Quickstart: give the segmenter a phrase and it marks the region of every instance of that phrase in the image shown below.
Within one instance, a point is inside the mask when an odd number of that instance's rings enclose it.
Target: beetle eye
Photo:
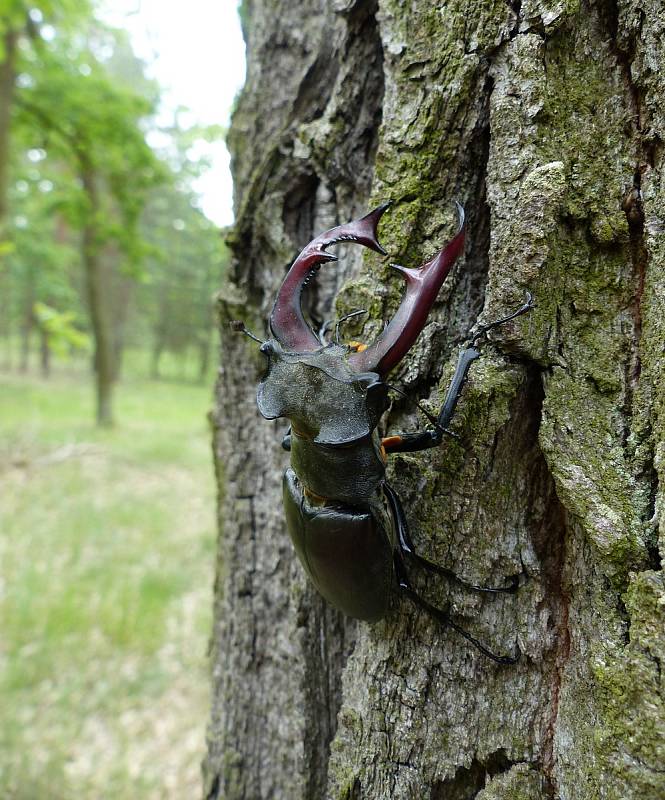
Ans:
[[[262,344],[259,351],[265,355],[269,355],[273,353],[274,349],[271,343],[271,342],[267,341]]]

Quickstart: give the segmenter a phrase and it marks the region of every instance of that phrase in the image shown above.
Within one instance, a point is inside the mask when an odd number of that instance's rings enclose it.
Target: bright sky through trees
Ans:
[[[235,0],[189,0],[185,3],[165,0],[102,0],[102,17],[113,26],[128,30],[136,54],[146,62],[148,75],[156,79],[163,88],[160,123],[168,124],[179,107],[186,107],[192,114],[180,115],[181,124],[227,125],[232,102],[244,79],[244,48]],[[232,221],[232,188],[228,153],[222,141],[212,144],[201,143],[201,154],[211,159],[212,167],[196,184],[204,213],[218,225],[229,225]]]

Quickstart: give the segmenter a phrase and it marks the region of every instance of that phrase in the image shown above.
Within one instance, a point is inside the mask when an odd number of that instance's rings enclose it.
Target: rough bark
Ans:
[[[665,793],[665,696],[660,672],[665,646],[664,526],[665,392],[660,379],[665,341],[665,192],[661,142],[665,125],[665,80],[660,73],[665,9],[657,0],[478,2],[311,0],[294,3],[254,0],[245,4],[249,75],[232,126],[237,216],[230,281],[221,294],[222,354],[214,423],[220,530],[212,658],[214,691],[204,789],[205,798],[508,800],[661,798]],[[465,257],[445,287],[425,332],[392,381],[433,409],[440,403],[460,344],[475,321],[488,321],[517,306],[529,288],[538,300],[534,313],[499,331],[471,371],[453,427],[463,438],[432,452],[393,457],[388,475],[402,497],[420,551],[476,582],[493,583],[518,572],[524,584],[514,597],[482,598],[423,576],[418,587],[474,633],[506,653],[518,643],[523,655],[515,667],[498,667],[402,601],[386,621],[370,625],[343,619],[312,594],[293,555],[281,516],[280,479],[288,456],[278,447],[285,425],[261,420],[253,403],[261,362],[253,342],[228,332],[227,320],[239,317],[261,334],[276,289],[295,254],[313,235],[388,198],[396,201],[380,232],[393,261],[416,266],[445,241],[453,226],[453,198],[465,204],[470,222]],[[373,321],[354,333],[369,339],[396,307],[402,287],[378,258],[348,247],[339,265],[322,269],[307,302],[319,318],[367,307]],[[405,400],[392,406],[387,431],[421,425]]]

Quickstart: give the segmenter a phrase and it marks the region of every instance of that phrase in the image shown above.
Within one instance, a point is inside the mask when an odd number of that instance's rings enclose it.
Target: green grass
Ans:
[[[93,393],[84,373],[69,371],[48,381],[0,373],[0,797],[13,800],[197,798],[206,715],[208,682],[205,655],[210,623],[214,536],[214,492],[206,414],[210,401],[210,388],[129,379],[116,390],[116,428],[101,431],[93,425]]]

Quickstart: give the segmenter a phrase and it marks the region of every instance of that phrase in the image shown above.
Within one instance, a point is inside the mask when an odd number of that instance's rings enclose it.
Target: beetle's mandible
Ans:
[[[433,427],[422,431],[394,434],[381,439],[376,428],[387,407],[389,387],[383,379],[411,348],[423,328],[441,286],[464,247],[465,230],[464,211],[458,203],[459,227],[455,236],[440,252],[417,269],[396,266],[406,281],[406,291],[395,316],[371,346],[340,344],[338,321],[333,341],[326,341],[325,330],[317,335],[304,319],[301,307],[301,291],[323,263],[338,260],[327,248],[339,242],[357,243],[386,256],[377,238],[377,225],[390,204],[385,203],[360,219],[336,227],[315,238],[298,256],[281,285],[269,319],[271,337],[260,345],[267,362],[267,372],[258,388],[257,401],[260,412],[267,419],[287,417],[292,425],[282,444],[292,457],[283,479],[283,501],[288,529],[300,561],[316,589],[329,603],[351,617],[372,622],[386,616],[393,593],[398,590],[444,625],[453,628],[488,657],[502,664],[514,663],[518,656],[497,655],[453,621],[448,612],[431,605],[412,588],[407,569],[409,562],[453,580],[473,591],[496,593],[516,591],[517,578],[500,587],[483,587],[466,582],[449,570],[422,557],[414,549],[401,501],[386,479],[386,459],[391,453],[419,451],[440,445],[454,412],[471,363],[480,356],[479,346],[487,331],[532,309],[532,297],[510,315],[480,328],[462,351],[438,417],[428,416]],[[238,322],[233,326],[261,342]]]

